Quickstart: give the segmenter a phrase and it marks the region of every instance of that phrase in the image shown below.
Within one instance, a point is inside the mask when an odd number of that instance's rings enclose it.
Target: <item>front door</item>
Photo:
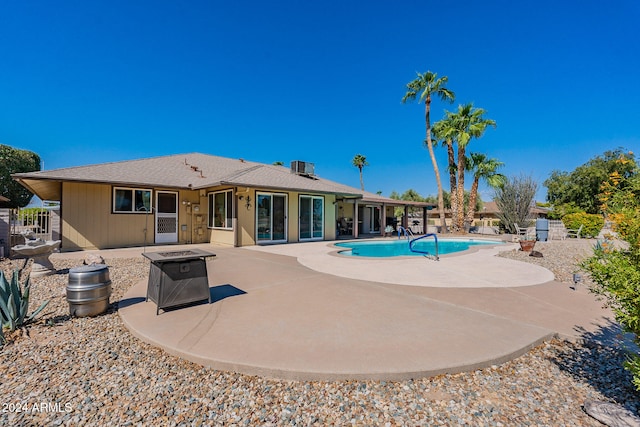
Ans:
[[[283,194],[257,193],[257,228],[257,243],[280,242],[287,242],[287,216],[286,212],[287,208],[287,196]]]
[[[155,233],[155,243],[178,243],[178,193],[172,192],[156,191],[156,198]]]

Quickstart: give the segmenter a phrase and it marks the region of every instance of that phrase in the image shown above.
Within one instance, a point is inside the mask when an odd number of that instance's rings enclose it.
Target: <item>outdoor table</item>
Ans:
[[[206,262],[207,258],[216,257],[214,253],[199,249],[142,253],[143,256],[151,261],[147,291],[146,300],[151,300],[157,304],[156,315],[162,309],[206,300],[211,303]]]

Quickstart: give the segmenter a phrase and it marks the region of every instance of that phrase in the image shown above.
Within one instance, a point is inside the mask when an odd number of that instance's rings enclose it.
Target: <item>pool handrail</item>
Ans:
[[[398,239],[400,239],[402,234],[409,240],[411,236],[412,238],[414,235],[411,229],[406,228],[402,226],[398,226]]]
[[[415,238],[409,241],[409,248],[411,252],[424,254],[425,255],[432,255],[427,251],[423,251],[416,249],[413,248],[413,244],[419,240],[429,237],[433,236],[434,237],[435,245],[435,260],[439,260],[438,249],[438,239],[436,234],[434,233],[429,233],[417,238]]]

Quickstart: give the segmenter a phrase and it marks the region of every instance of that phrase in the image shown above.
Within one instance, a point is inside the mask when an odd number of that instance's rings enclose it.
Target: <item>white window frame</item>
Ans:
[[[233,220],[235,212],[234,211],[235,207],[233,201],[234,199],[233,194],[233,190],[229,189],[228,190],[224,190],[213,192],[208,193],[208,206],[209,210],[208,219],[208,229],[229,230],[233,230]],[[215,196],[218,194],[225,194],[224,198],[225,202],[225,224],[228,220],[229,223],[224,226],[215,226]],[[227,218],[227,214],[229,209],[228,203],[231,203],[230,210],[231,208],[231,216]],[[228,196],[227,193],[231,193],[231,197]]]
[[[326,201],[324,196],[304,194],[300,194],[298,200],[298,212],[299,216],[298,223],[298,235],[299,241],[303,241],[324,240],[325,236],[326,214],[325,209],[325,205]],[[301,202],[302,198],[306,198],[310,199],[311,203],[311,216],[310,220],[312,229],[310,230],[311,236],[308,238],[303,238],[300,236],[301,224]],[[322,230],[321,236],[315,237],[313,235],[314,230],[313,227],[313,201],[317,199],[322,201]]]
[[[256,209],[255,216],[255,239],[258,244],[281,243],[288,241],[288,226],[289,204],[289,196],[287,193],[265,192],[256,192],[255,209]],[[284,233],[285,235],[283,239],[271,239],[267,240],[258,238],[259,221],[258,212],[259,207],[258,202],[260,195],[271,196],[271,217],[270,228],[273,229],[273,196],[284,197]]]
[[[135,191],[144,191],[149,193],[149,202],[151,209],[153,206],[153,190],[148,188],[122,187],[118,187],[114,186],[112,189],[112,213],[116,214],[147,214],[147,209],[137,210],[135,208]],[[125,190],[131,192],[132,208],[131,210],[116,210],[116,192],[119,190]]]

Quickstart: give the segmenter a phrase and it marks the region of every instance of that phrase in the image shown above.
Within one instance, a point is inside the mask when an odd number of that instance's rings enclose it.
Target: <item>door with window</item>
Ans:
[[[178,193],[172,192],[156,191],[156,198],[155,233],[155,243],[178,243]]]
[[[324,198],[316,196],[300,196],[299,207],[300,214],[299,221],[299,239],[302,240],[322,239],[324,236]]]
[[[257,234],[256,239],[258,243],[283,242],[287,242],[287,196],[284,194],[262,193],[257,193],[257,201],[256,206],[257,212],[256,219],[257,223],[256,226]]]

